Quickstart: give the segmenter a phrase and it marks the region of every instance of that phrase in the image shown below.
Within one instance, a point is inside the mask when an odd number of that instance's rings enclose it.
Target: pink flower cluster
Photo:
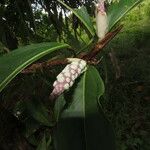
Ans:
[[[54,88],[50,96],[52,99],[58,96],[64,92],[64,91],[69,89],[73,84],[76,78],[82,73],[86,70],[86,61],[82,60],[83,59],[73,58],[68,58],[68,61],[72,63],[68,64],[56,78],[57,78],[53,85]]]
[[[104,0],[98,2],[97,11],[98,11],[97,14],[99,11],[102,15],[106,15],[105,4]]]

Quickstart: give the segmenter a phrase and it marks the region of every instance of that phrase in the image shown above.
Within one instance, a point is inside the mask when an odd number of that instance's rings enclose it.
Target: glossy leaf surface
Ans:
[[[143,1],[141,0],[119,0],[119,2],[116,2],[112,4],[108,7],[108,14],[109,28],[108,26],[109,30],[121,19],[121,18],[135,6],[141,2]]]
[[[109,123],[106,119],[101,109],[98,104],[98,99],[103,95],[104,91],[104,85],[102,80],[97,70],[93,67],[89,67],[88,69],[81,78],[71,90],[63,96],[62,96],[57,100],[56,105],[57,114],[60,114],[59,117],[57,128],[55,133],[56,141],[56,149],[59,150],[77,150],[75,149],[82,150],[113,150],[115,149],[114,142],[114,138],[112,130]],[[64,101],[68,102],[64,106]],[[57,112],[62,112],[60,113]]]
[[[67,44],[55,43],[41,43],[39,44],[34,44],[20,48],[11,52],[0,57],[0,91],[2,91],[2,90],[14,77],[26,67],[35,61],[36,61],[42,57],[54,51],[59,49],[68,47],[68,45]]]

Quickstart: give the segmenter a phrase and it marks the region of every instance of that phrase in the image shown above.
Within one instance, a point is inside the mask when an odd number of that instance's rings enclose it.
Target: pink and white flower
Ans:
[[[83,59],[73,58],[68,58],[68,62],[70,62],[70,64],[68,64],[56,78],[56,80],[53,84],[54,89],[53,90],[51,94],[50,93],[50,98],[53,99],[60,95],[61,94],[66,90],[68,90],[71,86],[72,88],[73,83],[74,83],[76,78],[80,76],[80,74],[82,74],[85,70],[86,72],[87,66],[87,65],[86,61],[82,60]]]

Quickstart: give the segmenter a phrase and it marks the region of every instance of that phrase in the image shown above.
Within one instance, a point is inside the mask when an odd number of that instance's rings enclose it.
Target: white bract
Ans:
[[[100,0],[96,3],[95,4],[95,11],[96,21],[97,35],[99,37],[99,41],[100,40],[104,38],[106,33],[107,33],[108,29],[108,23],[107,14],[105,8],[105,0]]]
[[[75,74],[75,70],[73,68],[71,71],[72,74]]]
[[[50,96],[52,99],[58,96],[64,92],[64,91],[69,89],[73,84],[74,83],[76,78],[80,76],[80,74],[81,74],[86,71],[87,67],[87,65],[86,61],[82,60],[83,59],[73,58],[69,58],[67,59],[70,64],[68,64],[56,78],[56,80],[53,85],[54,88]]]
[[[77,65],[73,64],[71,66],[72,69],[77,69]]]
[[[64,82],[65,78],[63,76],[61,77],[57,77],[58,82]]]
[[[70,73],[68,72],[64,72],[64,74],[66,77],[70,77]]]
[[[67,84],[68,83],[72,80],[71,79],[67,77],[66,80]]]

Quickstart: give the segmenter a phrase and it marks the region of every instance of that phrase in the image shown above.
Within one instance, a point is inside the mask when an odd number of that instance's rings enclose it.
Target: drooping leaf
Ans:
[[[98,100],[102,95],[104,92],[104,85],[102,80],[97,70],[93,67],[89,67],[88,69],[81,78],[76,84],[70,92],[63,96],[61,96],[61,101],[63,100],[67,102],[64,106],[62,102],[61,103],[61,107],[58,107],[60,98],[56,101],[57,108],[57,112],[58,112],[58,108],[60,108],[59,118],[57,128],[55,132],[56,145],[55,143],[56,150],[91,150],[114,150],[115,148],[114,140],[114,136],[111,128],[109,123],[106,119],[101,109],[98,104]]]
[[[143,1],[141,0],[119,0],[119,2],[116,2],[109,6],[108,9],[108,14],[109,28],[108,26],[109,30],[123,17],[124,17],[125,14],[135,6],[141,2]]]
[[[73,12],[76,17],[82,22],[91,34],[93,37],[95,34],[95,30],[94,29],[93,24],[87,11],[86,7],[83,6],[79,9],[74,9],[70,8],[70,7],[60,0],[57,0],[68,9]]]
[[[35,61],[48,54],[54,51],[59,49],[68,47],[68,45],[67,44],[55,43],[42,43],[38,44],[34,44],[20,48],[11,52],[0,57],[0,91],[2,91],[5,86],[20,72],[26,67]]]

